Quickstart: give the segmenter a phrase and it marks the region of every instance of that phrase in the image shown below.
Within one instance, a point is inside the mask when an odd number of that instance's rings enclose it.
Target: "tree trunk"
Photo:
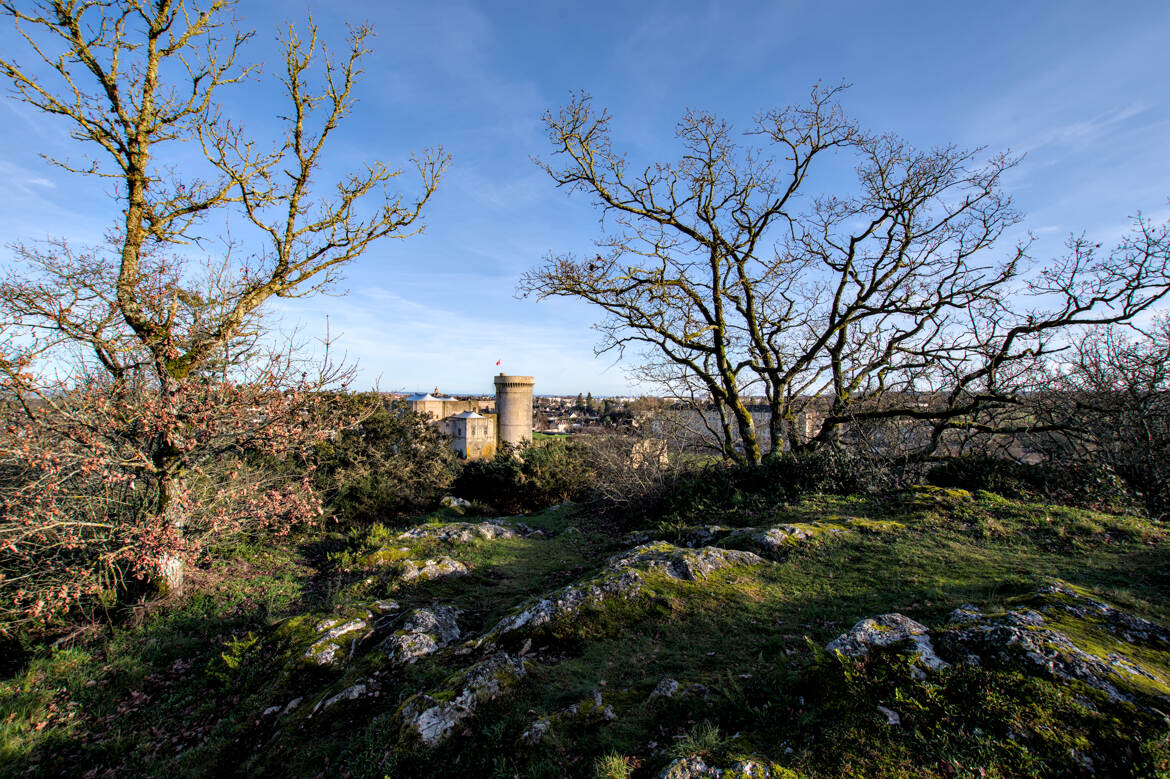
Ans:
[[[173,474],[164,476],[160,484],[160,513],[163,519],[174,531],[177,537],[182,537],[186,526],[186,510],[179,498],[183,490],[182,477]],[[155,585],[161,594],[172,595],[182,595],[185,590],[185,575],[186,561],[174,551],[166,551],[160,555],[158,563],[159,574]]]

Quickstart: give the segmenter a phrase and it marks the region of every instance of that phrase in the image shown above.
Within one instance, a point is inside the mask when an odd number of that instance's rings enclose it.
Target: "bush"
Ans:
[[[808,453],[796,454],[787,453],[756,466],[720,464],[664,472],[659,482],[651,486],[643,486],[641,495],[621,496],[620,500],[608,499],[611,506],[620,507],[629,522],[651,524],[661,519],[685,523],[722,522],[730,514],[750,515],[811,493],[864,494],[900,486],[906,479],[906,472],[895,463],[881,458],[859,456],[846,450],[830,449]]]
[[[90,620],[150,589],[181,589],[183,570],[217,546],[268,533],[282,534],[317,522],[322,507],[312,485],[312,468],[304,459],[330,418],[320,414],[317,395],[281,387],[274,374],[250,384],[194,378],[166,396],[134,376],[111,380],[95,377],[53,390],[0,382],[0,634],[57,629],[72,619]],[[176,439],[183,444],[181,468],[164,452]],[[169,438],[177,428],[183,433],[179,439]]]
[[[1072,461],[1057,463],[1027,464],[1004,458],[981,454],[953,458],[932,467],[926,475],[926,481],[936,486],[974,491],[983,490],[1014,498],[1034,496],[1073,506],[1104,508],[1132,508],[1136,499],[1107,464],[1090,461]]]
[[[938,487],[964,489],[970,491],[983,490],[1009,497],[1020,497],[1026,494],[1041,494],[1044,489],[1043,468],[989,455],[969,455],[950,459],[932,467],[927,474],[927,482]]]
[[[454,493],[462,498],[489,505],[502,512],[517,513],[537,511],[568,500],[578,500],[587,495],[595,482],[595,471],[589,461],[585,447],[571,440],[557,439],[515,448],[504,445],[492,459],[468,461],[463,467],[453,486]]]
[[[409,411],[402,403],[388,403],[379,395],[369,393],[357,395],[339,395],[332,399],[334,404],[350,408],[360,421],[319,446],[316,454],[318,465],[317,485],[328,497],[328,506],[339,520],[350,523],[379,521],[385,522],[395,516],[424,511],[434,507],[449,488],[456,473],[457,459],[444,436],[424,418]]]

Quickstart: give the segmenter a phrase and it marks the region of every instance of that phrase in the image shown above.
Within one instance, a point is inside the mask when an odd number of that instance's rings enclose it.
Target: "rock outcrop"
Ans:
[[[406,701],[398,712],[404,739],[415,740],[428,747],[433,747],[443,742],[467,720],[474,716],[479,706],[502,695],[529,671],[523,659],[501,652],[491,656],[450,679],[444,690],[430,694],[417,694]]]
[[[692,682],[680,682],[671,678],[663,678],[655,687],[647,698],[647,702],[666,699],[681,698],[705,699],[709,697],[710,693],[709,689],[704,685]]]
[[[422,525],[399,534],[399,539],[416,540],[428,540],[452,543],[465,543],[475,540],[511,539],[532,535],[539,532],[522,525],[508,525],[501,522],[484,521],[479,523],[458,522],[435,525]]]
[[[554,726],[588,726],[617,720],[617,715],[612,706],[603,703],[601,691],[595,691],[593,696],[552,714],[539,718],[526,728],[520,737],[521,742],[528,745],[536,745]]]
[[[799,775],[780,767],[753,760],[741,760],[726,768],[717,767],[708,763],[702,757],[694,756],[675,760],[658,774],[658,779],[795,779]]]
[[[374,615],[367,610],[363,616],[348,617],[344,616],[331,617],[319,621],[314,627],[315,639],[302,656],[305,661],[318,666],[336,665],[342,663],[352,654],[357,642],[369,635],[373,632],[370,622]]]
[[[976,665],[1013,666],[1042,673],[1057,681],[1079,681],[1104,693],[1109,700],[1134,702],[1136,693],[1159,699],[1161,705],[1170,704],[1170,683],[1144,665],[1135,647],[1143,646],[1163,652],[1170,650],[1170,630],[1091,597],[1061,582],[1044,588],[1004,612],[986,614],[971,603],[955,608],[945,626],[934,631],[900,614],[887,614],[860,621],[849,631],[828,644],[825,649],[853,657],[866,655],[873,647],[899,647],[915,655],[920,679],[926,676],[921,669],[935,671],[950,665],[935,652],[935,647],[954,662]]]
[[[632,570],[661,572],[674,579],[690,581],[704,578],[714,571],[733,566],[750,566],[766,564],[764,560],[754,553],[713,547],[704,547],[696,549],[685,549],[669,544],[659,543],[642,545],[627,553],[610,558],[607,568],[612,571]]]
[[[429,559],[419,562],[412,560],[405,560],[399,565],[398,576],[402,581],[430,580],[447,577],[463,576],[470,572],[470,568],[465,564],[445,555],[435,559]]]
[[[422,657],[432,654],[460,637],[460,630],[457,624],[459,610],[450,606],[436,606],[429,608],[415,609],[407,615],[401,628],[386,639],[383,645],[392,661],[401,664],[413,663]]]
[[[371,680],[367,679],[350,685],[334,695],[322,698],[314,707],[309,717],[313,716],[320,711],[324,711],[341,702],[357,700],[377,693],[377,685]]]
[[[936,654],[929,635],[929,630],[921,624],[898,613],[890,613],[859,621],[852,629],[826,645],[826,651],[839,652],[847,657],[867,656],[871,647],[889,647],[902,645],[915,659],[918,666],[933,671],[950,666]],[[917,675],[925,676],[919,668]]]
[[[1112,701],[1132,701],[1132,694],[1125,691],[1144,690],[1170,704],[1167,681],[1144,668],[1126,649],[1125,644],[1153,642],[1165,648],[1170,636],[1165,628],[1104,603],[1081,595],[1061,584],[1041,589],[1032,605],[1037,607],[1012,609],[1000,614],[985,615],[974,606],[966,605],[954,611],[946,628],[940,632],[940,643],[968,664],[1002,664],[1021,663],[1059,680],[1078,680],[1103,692]],[[1069,616],[1084,623],[1077,634],[1096,629],[1113,635],[1118,645],[1112,649],[1095,641],[1089,645],[1070,634],[1063,624]]]
[[[726,567],[763,565],[767,562],[754,553],[710,547],[693,550],[659,542],[640,546],[629,552],[611,557],[600,574],[562,588],[542,597],[502,619],[479,640],[478,646],[492,646],[504,637],[538,628],[558,620],[570,618],[586,606],[594,606],[616,598],[630,599],[646,592],[645,573],[658,572],[674,579],[692,581],[703,578],[715,571]]]
[[[764,529],[745,529],[729,535],[723,543],[733,546],[748,546],[758,550],[763,556],[775,561],[783,561],[794,548],[803,542],[828,534],[839,534],[846,528],[840,526],[817,523],[815,524],[786,524]]]

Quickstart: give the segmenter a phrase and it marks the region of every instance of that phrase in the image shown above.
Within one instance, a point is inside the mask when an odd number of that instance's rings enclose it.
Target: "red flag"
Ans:
[[[501,361],[497,359],[496,366],[499,366],[501,363]]]

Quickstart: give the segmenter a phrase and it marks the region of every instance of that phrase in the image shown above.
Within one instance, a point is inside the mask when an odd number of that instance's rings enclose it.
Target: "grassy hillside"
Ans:
[[[0,775],[345,776],[671,776],[974,776],[1159,775],[1170,767],[1170,603],[1170,542],[1163,528],[1142,519],[931,487],[880,496],[811,498],[725,526],[717,515],[703,528],[667,524],[641,534],[614,533],[570,505],[493,525],[446,512],[426,517],[408,535],[378,525],[348,534],[321,534],[284,547],[245,548],[200,574],[198,590],[183,603],[144,613],[140,623],[31,658],[0,685]],[[925,631],[880,647],[886,622],[872,623],[865,653],[824,648],[861,620],[896,612]],[[941,661],[935,669],[920,650],[924,636]]]

